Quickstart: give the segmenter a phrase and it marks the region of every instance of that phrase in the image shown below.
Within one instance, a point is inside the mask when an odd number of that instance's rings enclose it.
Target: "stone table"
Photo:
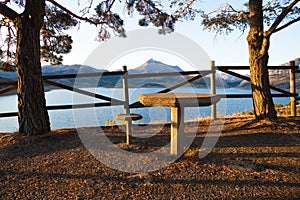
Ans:
[[[175,155],[181,154],[184,152],[184,148],[182,139],[184,131],[184,107],[194,107],[209,106],[216,103],[220,100],[220,96],[216,95],[200,93],[152,93],[150,94],[143,94],[138,96],[138,101],[146,106],[156,106],[171,107],[171,129],[170,154]]]

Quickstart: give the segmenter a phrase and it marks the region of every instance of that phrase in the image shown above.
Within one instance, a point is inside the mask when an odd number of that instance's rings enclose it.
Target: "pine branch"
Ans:
[[[112,0],[110,3],[109,7],[108,8],[109,12],[110,11],[112,7],[115,2],[115,0]]]
[[[11,1],[9,0],[5,0],[2,2],[1,3],[5,5]]]
[[[90,0],[90,1],[89,5],[81,10],[79,11],[83,13],[83,15],[90,12],[88,11],[92,8],[93,0]],[[78,1],[78,2],[80,5],[79,0]]]
[[[227,6],[232,10],[230,11],[237,12],[239,12],[235,9],[234,8],[231,4],[227,3]]]
[[[276,19],[269,29],[269,30],[265,32],[265,36],[269,36],[274,33],[276,29],[278,30],[277,28],[279,25],[292,9],[296,4],[300,2],[300,0],[294,0],[289,6],[282,8],[282,12],[281,13]],[[281,27],[280,31],[282,29]]]
[[[150,0],[144,0],[144,2],[150,6],[159,13],[163,13],[161,9],[157,8],[158,7],[154,4],[156,3],[154,3]]]
[[[300,21],[300,17],[297,18],[279,27],[272,32],[274,33],[279,32],[281,30],[288,27],[289,26],[299,21]]]
[[[184,14],[184,11],[191,7],[191,5],[197,0],[190,0],[190,1],[187,5],[174,15],[174,18],[178,19],[183,12]]]
[[[0,5],[0,14],[12,21],[15,19],[20,15],[12,9],[5,5],[7,3],[5,2],[1,2]]]
[[[46,0],[48,1],[53,4],[53,5],[57,7],[63,11],[67,13],[75,18],[76,18],[83,21],[87,22],[96,26],[103,23],[99,22],[97,22],[90,19],[89,18],[80,16],[74,13],[65,7],[61,5],[54,0]]]

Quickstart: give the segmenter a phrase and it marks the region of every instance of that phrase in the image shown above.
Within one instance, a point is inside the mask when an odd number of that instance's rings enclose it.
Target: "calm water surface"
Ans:
[[[114,106],[112,107],[91,108],[68,110],[63,110],[49,111],[52,129],[86,126],[96,126],[105,125],[106,118],[107,119],[113,120],[117,114],[123,112],[123,106]],[[96,100],[92,97],[88,97],[65,90],[53,90],[46,93],[47,105],[56,105],[85,103],[104,102],[101,100]],[[247,111],[253,107],[251,98],[245,99],[222,99],[217,105],[217,113],[223,115],[230,115],[237,112]],[[144,118],[134,123],[162,122],[166,122],[170,121],[170,112],[169,108],[157,107],[150,107],[152,108],[132,109],[131,112],[141,114]],[[4,96],[0,97],[1,113],[17,111],[17,99],[16,95],[12,95],[8,96]],[[201,108],[189,108],[185,109],[185,120],[190,120],[210,116],[210,107],[203,107]],[[17,117],[1,118],[0,121],[0,132],[13,132],[18,130]],[[100,93],[121,100],[123,99],[123,94],[122,89],[108,88],[100,88],[90,89],[92,88],[86,90]],[[161,90],[160,88],[140,88],[136,89],[130,89],[130,99],[131,103],[137,101],[137,97],[139,94],[152,93]],[[243,93],[244,95],[251,92],[248,90],[234,89],[232,88],[225,91],[221,89],[216,92],[219,94],[223,93],[234,94]],[[190,92],[209,93],[209,89],[189,89],[182,88],[174,91],[181,92]],[[274,98],[275,103],[279,103],[284,105],[289,102],[289,98]]]

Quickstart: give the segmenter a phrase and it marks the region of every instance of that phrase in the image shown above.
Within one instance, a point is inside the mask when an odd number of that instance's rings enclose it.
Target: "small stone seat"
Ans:
[[[130,119],[134,121],[139,120],[143,118],[142,115],[138,114],[131,113],[129,114],[119,114],[116,116],[116,120],[119,120],[126,121]]]

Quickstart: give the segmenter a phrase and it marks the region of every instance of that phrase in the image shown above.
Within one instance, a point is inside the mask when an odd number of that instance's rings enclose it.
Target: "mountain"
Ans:
[[[129,87],[160,87],[164,88],[173,85],[173,83],[178,82],[185,80],[185,77],[181,76],[160,76],[156,77],[142,78],[137,78],[129,79],[128,82]],[[137,68],[131,69],[127,72],[130,74],[134,74],[159,73],[176,72],[180,72],[184,71],[180,68],[181,67],[168,65],[159,61],[157,61],[153,59],[150,59]]]
[[[42,66],[42,74],[45,75],[59,75],[68,74],[89,73],[96,73],[105,72],[108,70],[101,70],[93,68],[93,67],[81,65],[75,64],[77,65],[58,65],[54,66],[52,65]],[[99,77],[89,77],[77,79],[80,80],[76,82],[76,87],[87,87],[104,86],[111,87],[115,85],[117,81],[121,78],[120,77],[115,77],[106,76],[101,78],[99,81]],[[0,82],[9,81],[16,81],[17,79],[17,73],[15,72],[6,72],[0,71]],[[73,86],[75,82],[75,78],[70,78],[66,79],[53,79],[53,81],[57,82],[64,85]],[[51,86],[47,84],[45,86],[45,91],[50,90],[56,88],[53,86]]]
[[[288,89],[289,89],[290,77],[290,70],[288,69],[281,69],[277,70],[269,70],[269,74],[270,82],[272,85],[275,85],[281,88]],[[297,88],[300,88],[300,73],[296,74],[296,79],[297,85],[296,83]],[[297,58],[292,61],[295,61],[295,65],[298,66],[300,65],[300,58]],[[290,62],[287,62],[280,65],[281,66],[290,66]]]
[[[180,76],[163,76],[144,78],[135,78],[129,79],[129,87],[168,87],[176,83],[186,80],[189,76]],[[71,74],[84,73],[92,73],[105,72],[108,70],[100,70],[89,66],[79,65],[63,65],[51,66],[42,66],[42,71],[43,75]],[[130,69],[128,73],[131,74],[159,73],[170,72],[182,72],[183,70],[178,66],[173,66],[151,59],[135,69]],[[103,76],[98,81],[99,77],[80,78],[80,86],[85,87],[92,87],[96,86],[107,87],[121,87],[122,85],[121,76]],[[235,87],[249,89],[250,85],[248,81],[244,81],[238,78],[222,72],[216,72],[216,86],[228,88]],[[270,83],[275,86],[278,86],[285,89],[289,87],[289,70],[269,70],[270,79]],[[208,76],[190,83],[192,87],[209,87],[210,83],[210,77]],[[0,71],[0,81],[6,81],[17,80],[16,72],[4,72]],[[76,79],[56,79],[55,81],[66,85],[73,86]],[[300,85],[300,74],[297,74],[298,89]],[[300,58],[296,58],[296,65],[300,65]],[[281,65],[283,66],[289,65],[289,63],[285,63]]]
[[[42,66],[42,74],[45,75],[58,75],[69,74],[88,73],[94,73],[107,72],[107,70],[102,70],[96,69],[92,67],[83,65],[76,64],[74,65],[52,65]],[[6,72],[0,71],[0,76],[2,79],[17,80],[17,73],[15,72]],[[98,81],[96,77],[90,77],[86,78],[81,78],[80,84],[81,82],[83,86],[90,86],[91,84],[95,84],[95,81],[99,82]],[[60,83],[63,84],[71,86],[74,85],[74,79],[54,79],[55,81]],[[108,78],[103,77],[103,81]]]
[[[228,88],[234,87],[238,87],[243,81],[243,80],[239,78],[228,74],[223,72],[218,72],[217,70],[216,75],[216,82],[219,82],[219,86],[221,84],[223,84],[223,87]],[[247,74],[246,76],[248,76]]]
[[[157,73],[174,72],[180,72],[184,71],[179,67],[177,66],[173,66],[165,64],[159,61],[155,61],[154,59],[149,59],[147,62],[138,67],[134,69],[129,70],[129,73],[134,74],[152,73]]]
[[[276,87],[278,87],[285,90],[289,89],[290,77],[290,71],[289,69],[277,69],[275,70],[269,70],[269,78],[270,84]],[[237,87],[246,89],[250,88],[250,83],[247,81],[242,81]],[[296,80],[297,84],[296,85],[299,90],[300,86],[300,74],[296,74]],[[300,65],[300,58],[296,58],[297,59],[294,59],[296,67]],[[284,68],[284,66],[290,66],[290,62],[287,62],[280,65],[278,66],[282,66]]]
[[[11,82],[13,80],[9,79],[0,77],[0,82]],[[1,85],[0,87],[1,89]]]
[[[42,67],[42,71],[43,75],[58,74],[77,74],[78,72],[83,73],[94,73],[108,71],[106,70],[101,70],[93,68],[92,67],[83,65],[76,64],[74,65],[55,65],[57,66],[50,65],[44,66]]]
[[[42,67],[42,71],[43,75],[54,75],[73,74],[92,73],[96,73],[107,72],[107,70],[100,70],[89,66],[74,64],[76,65],[60,65],[54,66],[50,65],[44,66]],[[99,77],[84,77],[86,78],[81,78],[76,81],[76,87],[91,87],[100,86],[104,85],[111,86],[111,82],[113,81],[113,78],[109,77],[102,77],[100,81],[99,79],[98,81]],[[73,86],[75,82],[75,78],[69,78],[67,79],[54,79],[56,83],[57,82],[64,85]]]
[[[291,61],[295,61],[295,65],[298,66],[300,66],[300,58],[297,58]],[[280,65],[281,66],[290,66],[290,62],[287,62]]]
[[[142,78],[138,79],[129,80],[129,86],[145,86],[152,87],[150,86],[157,87],[168,87],[173,85],[178,82],[185,81],[190,76],[182,76],[181,75],[177,76],[158,77],[143,79]],[[129,74],[134,74],[153,73],[176,72],[182,72],[183,70],[178,66],[173,66],[165,64],[161,62],[151,59],[142,65],[134,69],[129,70]],[[234,87],[238,86],[242,81],[242,80],[236,77],[227,74],[222,72],[216,72],[216,86],[219,87],[226,87],[224,88]],[[202,88],[209,87],[210,83],[210,76],[207,76],[202,79],[199,79],[190,83],[190,87],[195,87]]]
[[[129,87],[163,87],[163,88],[171,86],[175,83],[181,82],[186,80],[190,76],[163,76],[144,78],[138,78],[128,79]],[[93,68],[89,66],[79,65],[58,65],[56,66],[48,65],[42,67],[42,71],[43,75],[56,75],[67,74],[88,73],[93,73],[104,72],[108,70],[101,70]],[[183,70],[178,66],[172,66],[153,59],[149,59],[149,60],[140,66],[134,69],[130,69],[128,73],[131,74],[159,73],[170,72],[182,72]],[[121,87],[122,85],[121,76],[104,76],[98,81],[99,77],[80,78],[80,87],[92,87],[96,85],[104,87]],[[236,87],[242,80],[230,75],[221,72],[216,75],[217,78],[216,85],[222,87]],[[209,76],[202,78],[189,84],[193,87],[209,87],[210,81]],[[11,80],[17,80],[16,72],[0,72],[0,77]],[[66,85],[73,86],[76,79],[55,79],[56,82]],[[46,85],[46,89],[52,89],[52,86]]]
[[[108,71],[106,70],[100,70],[87,66],[75,64],[76,65],[52,65],[42,66],[42,74],[45,75],[53,75],[70,74],[85,73],[94,73]],[[6,72],[0,71],[0,77],[15,80],[17,80],[17,76],[16,72]]]

